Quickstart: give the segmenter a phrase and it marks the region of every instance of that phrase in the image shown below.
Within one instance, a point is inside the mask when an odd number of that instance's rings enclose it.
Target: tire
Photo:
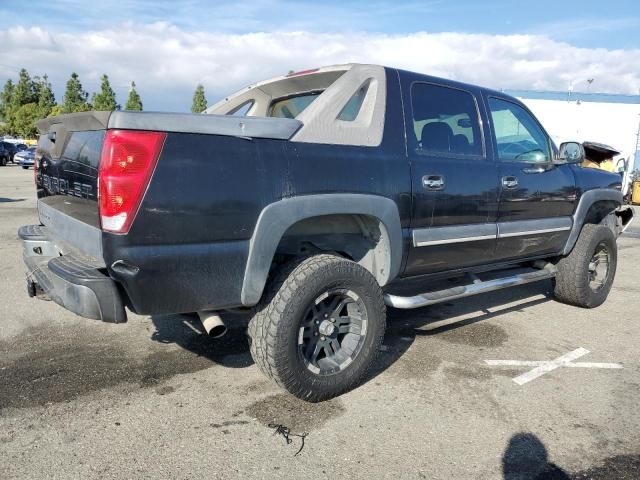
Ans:
[[[1,161],[0,159],[0,166],[6,166],[7,164],[7,158],[5,157],[3,157]]]
[[[22,166],[23,169],[29,169],[29,167],[27,166]]]
[[[617,264],[617,247],[615,235],[610,228],[602,225],[585,224],[571,253],[557,263],[558,272],[555,279],[554,294],[557,299],[565,303],[585,308],[593,308],[601,305],[606,299],[610,291],[615,275]]]
[[[272,277],[249,325],[252,357],[263,373],[296,397],[312,402],[327,400],[353,389],[363,382],[380,349],[386,325],[386,313],[382,290],[371,273],[353,261],[332,254],[322,254],[295,260],[279,268]]]

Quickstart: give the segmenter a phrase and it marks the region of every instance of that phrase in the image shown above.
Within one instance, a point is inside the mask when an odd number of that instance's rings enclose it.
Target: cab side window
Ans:
[[[547,163],[550,159],[549,140],[540,126],[528,112],[517,104],[496,98],[489,98],[489,105],[497,147],[497,155],[500,160],[505,161],[539,163]]]
[[[471,93],[455,88],[425,83],[415,83],[412,88],[413,131],[417,145],[416,152],[420,154],[469,157],[483,158],[484,151],[476,101]]]

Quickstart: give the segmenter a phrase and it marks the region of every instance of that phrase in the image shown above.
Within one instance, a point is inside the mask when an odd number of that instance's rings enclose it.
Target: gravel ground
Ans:
[[[414,311],[389,311],[389,329],[374,373],[363,387],[330,402],[309,405],[283,393],[263,377],[251,360],[244,332],[247,319],[238,315],[229,316],[230,334],[216,342],[202,335],[197,320],[188,316],[131,316],[127,325],[112,325],[79,318],[53,303],[27,298],[20,245],[15,233],[20,225],[37,222],[32,174],[12,165],[0,170],[0,478],[303,478],[314,478],[545,479],[640,479],[640,359],[637,334],[640,308],[640,227],[632,228],[620,239],[618,274],[608,302],[594,310],[581,310],[552,301],[548,281]],[[619,363],[622,369],[559,368],[521,386],[512,379],[533,367],[489,367],[485,359],[551,360],[579,348],[591,352],[576,361]],[[291,445],[269,425],[284,424],[294,433],[307,435],[301,453],[301,437],[292,437]]]

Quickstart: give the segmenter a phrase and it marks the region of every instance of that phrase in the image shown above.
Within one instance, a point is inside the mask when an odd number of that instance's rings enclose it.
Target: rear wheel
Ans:
[[[377,355],[384,335],[386,315],[382,292],[374,277],[365,269],[356,263],[334,255],[322,254],[294,261],[280,269],[268,286],[263,301],[259,304],[249,327],[252,355],[259,368],[279,385],[297,397],[314,402],[329,399],[355,388],[362,382]]]
[[[27,166],[22,166],[23,169],[29,169],[29,167]]]
[[[615,275],[617,264],[617,249],[616,238],[610,228],[601,225],[585,224],[574,248],[568,256],[562,258],[557,264],[558,272],[555,281],[554,293],[557,299],[566,303],[586,308],[594,308],[604,303],[610,291]]]
[[[4,157],[0,160],[0,166],[6,166],[7,164],[7,159],[8,158]]]

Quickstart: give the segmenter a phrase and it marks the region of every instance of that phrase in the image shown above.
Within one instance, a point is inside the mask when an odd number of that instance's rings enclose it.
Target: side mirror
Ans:
[[[562,161],[566,163],[575,164],[582,163],[585,158],[585,153],[584,148],[582,144],[578,142],[565,142],[560,145],[559,150],[558,156],[558,160]]]
[[[624,158],[620,158],[622,159],[619,159],[616,166],[617,172],[623,174],[626,170],[626,161]]]

